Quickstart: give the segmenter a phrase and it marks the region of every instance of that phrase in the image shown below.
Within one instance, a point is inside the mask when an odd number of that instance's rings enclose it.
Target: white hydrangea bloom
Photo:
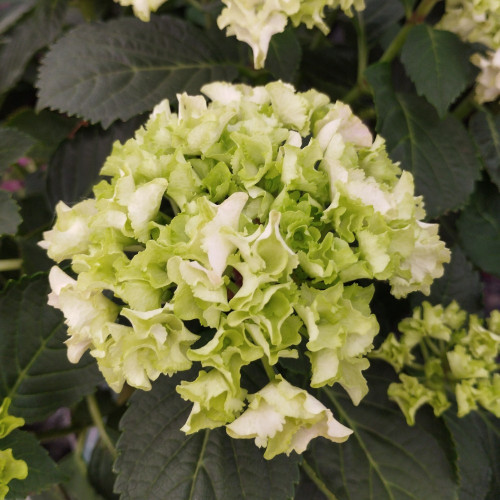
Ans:
[[[335,8],[339,7],[347,13],[351,15],[351,7],[361,11],[364,7],[364,0],[231,0],[221,0],[226,5],[218,19],[218,26],[222,29],[227,27],[227,36],[235,35],[238,39],[250,45],[254,55],[254,65],[256,69],[263,68],[272,36],[283,31],[290,18],[294,26],[304,23],[309,28],[317,27],[327,34],[329,30],[323,20],[325,7]]]
[[[500,48],[500,1],[496,0],[447,0],[446,5],[446,12],[437,27],[446,30],[451,31],[457,34],[463,39],[470,42],[480,42],[494,49]]]
[[[479,103],[490,102],[496,100],[500,95],[500,48],[494,52],[490,52],[486,57],[481,56],[478,54],[474,55],[472,60],[481,70],[481,71],[477,78],[476,98]]]
[[[134,14],[141,20],[146,22],[150,20],[150,16],[151,12],[155,12],[166,0],[114,0],[123,6],[133,6]]]
[[[290,384],[279,375],[275,381],[271,382],[258,392],[248,397],[250,403],[246,411],[230,424],[225,427],[232,438],[249,439],[255,438],[256,445],[260,447],[266,447],[264,457],[270,459],[281,452],[289,455],[293,450],[300,454],[306,449],[309,442],[317,436],[321,436],[334,442],[339,443],[346,441],[352,431],[337,421],[326,407],[309,393]]]

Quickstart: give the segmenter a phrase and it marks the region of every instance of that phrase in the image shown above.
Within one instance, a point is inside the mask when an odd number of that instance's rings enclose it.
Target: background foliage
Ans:
[[[356,408],[340,390],[326,388],[316,394],[355,434],[342,446],[317,439],[303,456],[280,457],[267,462],[251,441],[234,441],[219,429],[185,437],[179,430],[188,413],[188,406],[175,392],[176,379],[160,378],[147,393],[112,395],[88,356],[74,366],[67,361],[64,344],[65,328],[61,314],[47,305],[49,259],[36,244],[52,222],[58,200],[71,204],[87,196],[114,141],[129,139],[158,101],[181,92],[197,93],[204,83],[220,80],[259,84],[280,78],[303,90],[312,87],[351,104],[355,112],[386,139],[391,158],[415,174],[417,193],[424,195],[429,220],[441,223],[441,235],[452,250],[452,260],[431,291],[430,302],[447,304],[455,298],[468,312],[483,313],[484,273],[500,277],[500,118],[498,102],[477,107],[470,96],[478,70],[468,60],[474,49],[452,33],[434,28],[443,11],[443,1],[366,0],[367,8],[353,19],[332,11],[326,20],[333,30],[328,38],[316,31],[289,28],[272,39],[265,70],[253,71],[248,47],[216,30],[215,19],[222,5],[216,1],[169,0],[147,24],[110,0],[20,0],[0,2],[0,251],[0,399],[12,397],[11,413],[24,418],[28,424],[0,441],[0,449],[12,447],[16,457],[26,460],[30,472],[27,481],[12,480],[7,498],[58,499],[265,499],[444,499],[477,500],[499,498],[499,423],[480,412],[458,420],[450,410],[440,420],[422,409],[415,427],[408,427],[398,407],[386,398],[387,384],[394,380],[394,372],[375,362],[370,369],[370,393]],[[373,306],[385,337],[422,297],[414,293],[408,300],[394,301],[384,284],[378,285]],[[62,406],[65,417],[46,419]],[[301,366],[287,366],[300,381]]]

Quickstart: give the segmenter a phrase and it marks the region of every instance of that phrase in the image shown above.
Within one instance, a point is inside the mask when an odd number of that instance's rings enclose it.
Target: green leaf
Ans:
[[[19,225],[21,222],[21,218],[19,214],[19,207],[16,202],[12,199],[11,194],[3,190],[0,190],[0,235],[7,234],[15,234]]]
[[[93,123],[101,122],[106,129],[116,119],[126,120],[138,114],[150,110],[164,98],[174,99],[177,92],[197,93],[203,84],[216,80],[231,80],[236,77],[237,72],[230,57],[226,58],[224,45],[215,41],[196,28],[181,20],[165,16],[155,16],[150,22],[144,23],[136,19],[124,18],[105,23],[81,25],[68,33],[52,46],[42,64],[37,85],[39,89],[39,108],[47,107],[83,117]]]
[[[69,363],[66,354],[66,330],[61,312],[47,305],[47,296],[50,291],[46,275],[39,275],[31,279],[25,278],[17,282],[10,282],[0,295],[0,395],[0,399],[7,397],[12,398],[11,413],[30,422],[43,420],[59,407],[72,405],[84,395],[93,391],[96,385],[101,379],[93,360],[87,353],[78,364]]]
[[[415,84],[418,94],[425,96],[430,103],[434,105],[441,117],[445,115],[449,106],[474,79],[477,73],[475,67],[469,60],[471,53],[467,45],[456,35],[448,31],[437,30],[426,24],[421,24],[411,29],[401,52],[401,59],[410,78]]]
[[[59,469],[64,478],[58,485],[53,487],[49,490],[47,490],[35,495],[30,495],[30,500],[103,500],[103,497],[97,494],[89,482],[87,475],[87,468],[83,459],[74,452],[64,458],[58,463]]]
[[[276,79],[280,79],[286,82],[292,82],[295,80],[302,56],[302,51],[294,30],[288,27],[284,32],[274,35],[271,39],[265,65],[265,69],[269,71]]]
[[[12,26],[26,13],[34,6],[36,0],[14,0],[16,1],[2,2],[3,7],[0,11],[0,34],[4,33],[7,30]]]
[[[404,9],[399,0],[365,0],[366,7],[362,14],[367,35],[367,41],[371,44],[373,44],[380,41],[380,37],[389,29],[404,17]]]
[[[325,404],[331,407],[335,417],[355,431],[345,443],[339,445],[323,440],[313,441],[310,451],[306,452],[306,459],[327,487],[341,500],[378,500],[423,499],[456,500],[455,473],[442,443],[449,437],[436,419],[431,419],[429,428],[424,421],[428,415],[421,411],[414,427],[408,427],[399,409],[386,398],[387,382],[381,378],[370,377],[369,383],[370,391],[358,407],[354,407],[346,393],[328,388],[323,391]]]
[[[500,253],[500,194],[496,186],[490,183],[480,183],[471,198],[469,204],[461,214],[457,222],[461,244],[467,255],[478,267],[484,271],[500,276],[500,261],[498,257]]]
[[[0,129],[0,173],[7,169],[11,165],[17,161],[21,157],[27,154],[30,149],[36,142],[32,137],[18,130],[12,128],[2,127]]]
[[[115,487],[122,500],[162,500],[166,498],[170,500],[226,500],[230,499],[275,500],[293,498],[294,483],[298,480],[298,456],[288,457],[279,456],[269,462],[264,459],[261,451],[249,440],[231,440],[223,429],[209,430],[187,436],[179,430],[189,415],[191,404],[182,400],[175,391],[175,387],[181,380],[180,374],[171,378],[162,377],[154,383],[152,391],[147,392],[137,391],[131,399],[131,403],[121,422],[123,433],[118,443],[119,456],[115,465],[119,475]]]
[[[80,129],[73,138],[66,140],[57,150],[50,161],[47,174],[47,190],[49,199],[53,207],[60,199],[69,205],[89,195],[93,186],[99,179],[99,173],[107,156],[111,153],[113,143],[117,140],[124,142],[131,137],[144,121],[139,117],[124,123],[118,122],[104,132],[99,126]]]
[[[42,162],[46,162],[50,157],[57,147],[74,129],[77,123],[75,119],[66,117],[56,113],[47,110],[43,110],[38,113],[31,109],[22,109],[22,110],[10,116],[6,123],[8,126],[25,133],[32,137],[36,143],[30,151],[30,156]]]
[[[52,42],[61,32],[67,5],[66,0],[40,0],[33,11],[17,26],[12,29],[6,37],[5,42],[0,48],[0,90],[0,94],[10,89],[21,77],[26,66],[35,53]]]
[[[93,449],[89,464],[88,465],[88,477],[90,483],[96,491],[107,499],[119,499],[118,495],[113,493],[113,488],[116,477],[113,471],[114,458],[107,447],[103,444],[102,440],[99,440]],[[118,438],[118,432],[111,429],[107,429],[108,434],[113,440],[113,442],[116,441],[115,437]]]
[[[401,167],[411,171],[415,178],[417,194],[423,195],[428,216],[435,217],[449,211],[459,209],[464,205],[474,188],[474,181],[479,178],[481,166],[476,156],[474,146],[470,137],[461,123],[451,116],[447,116],[444,120],[440,120],[433,108],[422,99],[414,95],[394,93],[391,83],[391,73],[389,64],[379,63],[368,68],[364,73],[374,91],[377,116],[377,131],[386,139],[391,158],[396,161],[401,161]]]
[[[450,411],[443,414],[444,420],[452,435],[455,445],[460,484],[459,495],[459,500],[475,500],[494,499],[500,497],[500,429],[498,425],[498,421],[488,417],[482,412],[473,412],[463,418],[458,418],[455,411]]]
[[[464,309],[471,313],[477,313],[481,311],[482,307],[482,295],[483,291],[479,272],[475,270],[460,247],[457,245],[451,249],[452,251],[451,262],[445,265],[445,274],[431,285],[431,294],[427,297],[420,293],[415,293],[410,296],[412,306],[416,306],[425,300],[435,305],[439,304],[448,305],[451,301],[456,300],[460,305]]]
[[[32,435],[24,431],[16,430],[0,441],[0,449],[5,449],[12,448],[14,459],[23,460],[27,463],[28,469],[28,475],[26,479],[22,480],[15,479],[8,483],[9,490],[6,499],[23,499],[32,493],[39,492],[60,481],[62,476],[56,465],[48,455],[48,453]]]
[[[474,114],[469,122],[470,131],[477,146],[486,169],[492,181],[500,188],[500,115],[494,116],[490,113],[486,111],[481,111]]]

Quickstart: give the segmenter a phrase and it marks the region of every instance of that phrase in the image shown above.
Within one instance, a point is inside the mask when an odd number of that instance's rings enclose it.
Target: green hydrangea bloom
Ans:
[[[222,29],[227,27],[227,34],[236,36],[239,40],[247,43],[252,49],[254,56],[254,65],[256,69],[264,67],[270,41],[272,36],[283,31],[290,19],[293,25],[305,24],[309,28],[318,27],[326,35],[330,30],[323,20],[325,7],[340,8],[348,15],[352,15],[352,9],[364,10],[364,0],[230,0],[221,0],[226,5],[218,19],[218,26]]]
[[[271,382],[258,392],[248,397],[250,402],[247,409],[233,422],[226,427],[228,433],[232,438],[255,439],[256,446],[267,447],[263,457],[270,459],[280,453],[285,453],[289,455],[293,450],[300,454],[305,450],[310,440],[318,436],[322,436],[334,442],[340,443],[346,440],[352,431],[335,420],[331,412],[319,401],[307,392],[293,386],[281,377],[277,376],[275,381]]]
[[[112,388],[118,392],[125,383],[146,390],[159,375],[186,370],[198,361],[203,368],[197,380],[179,385],[180,395],[194,403],[193,411],[184,429],[188,432],[224,425],[237,418],[245,407],[246,389],[241,386],[241,369],[261,359],[273,367],[283,358],[298,357],[302,342],[312,363],[312,386],[341,383],[356,405],[368,391],[362,372],[370,365],[366,358],[379,326],[369,307],[374,288],[351,283],[356,279],[387,280],[398,298],[418,289],[427,294],[431,281],[441,275],[450,253],[437,236],[437,226],[421,222],[425,214],[421,198],[413,196],[413,177],[389,160],[382,138],[373,139],[369,130],[343,102],[331,103],[326,96],[315,91],[299,93],[291,86],[278,81],[256,88],[219,82],[203,86],[205,96],[178,95],[179,111],[172,114],[168,101],[158,104],[146,125],[124,144],[116,143],[101,172],[109,178],[94,186],[95,199],[83,201],[70,208],[59,204],[56,226],[45,233],[42,245],[57,262],[70,258],[75,280],[56,266],[50,273],[50,303],[64,312],[68,329],[68,357],[75,363],[88,348]],[[195,322],[197,336],[188,329],[187,322]]]
[[[446,0],[446,12],[442,19],[438,25],[439,28],[451,31],[456,33],[465,40],[471,42],[480,42],[495,50],[500,48],[500,2],[497,0]]]
[[[15,459],[13,455],[13,450],[11,448],[4,450],[0,450],[0,500],[3,500],[9,491],[8,483],[13,479],[17,479],[22,480],[26,478],[28,474],[28,468],[25,461]],[[8,414],[8,410],[11,403],[11,398],[4,398],[0,406],[0,440],[6,436],[15,429],[25,424],[24,419],[17,417]]]
[[[415,308],[413,317],[402,320],[399,325],[401,336],[398,341],[392,332],[377,350],[370,353],[371,357],[379,358],[391,364],[398,373],[404,370],[413,375],[400,374],[401,384],[391,384],[388,391],[389,396],[396,401],[401,408],[409,424],[414,422],[415,413],[425,402],[432,406],[437,416],[451,406],[449,394],[454,392],[460,417],[478,408],[478,403],[484,408],[498,416],[500,415],[500,377],[497,360],[500,352],[499,311],[494,311],[486,322],[475,315],[468,316],[454,301],[444,309],[441,305],[433,306],[425,301],[421,307]]]
[[[116,2],[124,6],[132,6],[135,14],[138,18],[145,22],[150,20],[150,16],[151,12],[155,12],[166,0],[113,0]]]

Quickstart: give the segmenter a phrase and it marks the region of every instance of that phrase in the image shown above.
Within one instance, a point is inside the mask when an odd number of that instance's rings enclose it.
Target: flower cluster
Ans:
[[[471,61],[478,66],[481,71],[477,79],[476,98],[480,103],[496,100],[500,93],[500,2],[496,0],[446,0],[446,12],[439,24],[439,28],[455,32],[465,41],[482,43],[491,50],[485,57],[475,54]]]
[[[22,460],[14,459],[12,447],[5,450],[1,449],[1,440],[17,428],[24,425],[24,419],[9,415],[8,411],[11,401],[9,398],[5,398],[0,406],[0,500],[3,500],[9,491],[8,483],[13,479],[17,479],[22,480],[26,478],[28,474],[28,470],[26,462]]]
[[[155,12],[161,5],[168,0],[113,0],[123,6],[132,6],[135,16],[142,20],[146,22],[150,20],[150,16],[151,12]]]
[[[480,68],[480,73],[477,78],[476,97],[477,101],[480,103],[495,101],[500,95],[500,47],[494,52],[489,52],[485,57],[475,53],[472,59],[473,63]]]
[[[364,0],[275,0],[271,1],[261,0],[221,0],[226,5],[218,19],[218,26],[222,29],[227,27],[227,34],[236,36],[239,40],[247,43],[252,49],[254,57],[254,65],[256,69],[264,67],[270,41],[272,36],[283,31],[290,20],[294,26],[304,24],[310,29],[317,27],[326,35],[329,31],[329,27],[323,22],[325,7],[340,8],[349,15],[352,15],[352,8],[364,10]]]
[[[266,59],[270,41],[273,35],[283,32],[289,19],[295,27],[303,23],[310,29],[317,27],[326,34],[330,31],[324,20],[324,8],[340,8],[348,15],[352,15],[352,9],[363,10],[365,6],[364,0],[228,0],[221,0],[225,6],[217,20],[220,29],[227,28],[227,36],[235,35],[237,39],[248,44],[251,48],[254,56],[254,65],[256,69],[263,68]],[[122,5],[127,6],[132,5],[136,16],[144,21],[149,21],[151,12],[155,11],[167,0],[114,0]]]
[[[50,273],[50,303],[64,312],[68,329],[68,357],[76,363],[88,347],[112,389],[120,391],[124,382],[141,389],[150,390],[150,379],[190,368],[195,361],[202,367],[195,381],[181,383],[177,391],[194,405],[184,429],[187,433],[234,423],[228,432],[241,437],[258,435],[257,444],[272,443],[268,456],[283,451],[302,450],[313,435],[321,434],[333,440],[344,439],[347,431],[310,395],[278,378],[257,394],[249,395],[241,383],[242,368],[261,360],[269,370],[277,369],[282,358],[296,358],[304,348],[312,367],[311,386],[318,387],[339,382],[357,405],[368,390],[362,371],[370,365],[366,358],[379,327],[369,305],[374,286],[360,286],[355,280],[388,280],[395,296],[401,297],[417,289],[427,293],[434,278],[441,276],[450,253],[437,235],[437,225],[421,222],[425,214],[420,197],[414,197],[413,177],[389,160],[382,137],[373,139],[367,127],[342,102],[331,103],[328,97],[313,90],[297,94],[292,86],[279,82],[256,88],[217,82],[202,87],[210,103],[202,96],[178,95],[178,113],[171,112],[168,100],[158,104],[144,128],[123,145],[116,143],[101,172],[109,178],[94,186],[95,199],[83,201],[70,208],[60,202],[54,228],[44,234],[42,245],[56,262],[71,259],[76,281],[55,266]],[[259,418],[277,414],[271,429],[258,425]],[[256,425],[245,434],[238,419],[252,420]],[[273,393],[288,402],[273,406]],[[282,448],[275,443],[287,434]]]
[[[463,416],[476,408],[478,404],[500,417],[500,378],[497,361],[500,351],[500,311],[494,311],[485,322],[473,314],[469,316],[454,302],[445,308],[424,302],[421,307],[415,309],[412,318],[405,319],[398,325],[401,335],[399,339],[391,333],[379,348],[371,353],[371,357],[382,359],[391,364],[399,374],[401,382],[389,385],[388,394],[400,407],[410,425],[414,424],[416,411],[426,403],[432,406],[437,417],[450,406],[449,398],[447,392],[455,392],[458,409],[458,416]],[[413,375],[401,373],[404,370]]]

